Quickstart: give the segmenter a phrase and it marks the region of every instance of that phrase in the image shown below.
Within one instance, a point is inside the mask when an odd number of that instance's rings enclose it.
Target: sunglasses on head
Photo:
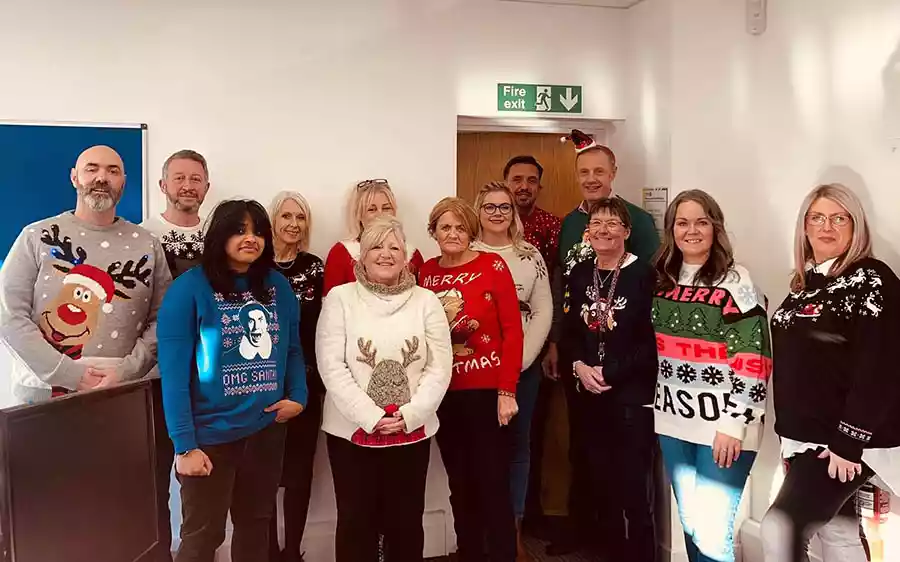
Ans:
[[[377,186],[382,186],[390,190],[390,186],[388,180],[381,178],[377,179],[370,179],[359,182],[356,186],[356,190],[365,190]]]

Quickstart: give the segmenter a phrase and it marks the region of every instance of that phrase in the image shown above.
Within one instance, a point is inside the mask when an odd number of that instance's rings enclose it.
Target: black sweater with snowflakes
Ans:
[[[602,335],[604,343],[603,377],[612,388],[607,394],[621,403],[641,406],[653,403],[657,366],[656,342],[651,319],[651,311],[655,286],[655,272],[650,266],[631,255],[622,268],[612,303],[612,313],[607,324],[607,330]],[[594,290],[593,274],[596,260],[590,260],[579,263],[572,270],[564,301],[563,335],[560,345],[570,361],[581,361],[590,366],[599,366],[598,353],[601,334],[598,328],[598,316],[602,307],[609,306],[607,298],[611,282],[611,271],[600,270],[600,278],[605,281],[597,296]]]
[[[886,264],[874,258],[866,258],[852,265],[840,276],[826,276],[830,262],[807,272],[805,290],[789,294],[773,317],[775,427],[777,434],[797,441],[827,445],[831,451],[848,460],[859,462],[864,449],[900,447],[900,374],[893,363],[895,347],[900,339],[900,280]]]

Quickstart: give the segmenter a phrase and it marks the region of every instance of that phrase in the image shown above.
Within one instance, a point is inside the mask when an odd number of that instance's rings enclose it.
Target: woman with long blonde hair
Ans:
[[[322,402],[325,390],[318,370],[315,351],[315,332],[322,304],[323,284],[323,264],[321,259],[308,251],[312,227],[312,214],[308,201],[300,194],[293,191],[282,191],[273,198],[268,209],[273,232],[274,266],[290,283],[300,308],[300,342],[306,364],[306,379],[309,393],[306,411],[288,422],[284,450],[281,486],[285,489],[283,497],[284,549],[279,551],[277,524],[277,505],[273,511],[270,528],[270,562],[298,562],[302,559],[300,548],[307,519],[313,473],[313,467],[322,415]]]
[[[522,368],[517,387],[516,395],[519,411],[510,424],[512,432],[512,448],[510,474],[510,483],[518,537],[517,551],[519,560],[528,559],[521,540],[521,522],[524,514],[530,467],[530,429],[541,378],[540,364],[536,362],[549,333],[553,312],[548,270],[541,255],[536,248],[524,240],[522,224],[514,203],[514,197],[505,182],[490,182],[482,187],[477,196],[475,208],[479,218],[478,232],[471,249],[499,254],[510,268],[516,286],[524,333],[524,343]]]
[[[355,266],[360,256],[360,237],[366,226],[373,219],[381,214],[393,216],[397,215],[397,200],[387,179],[369,179],[358,183],[351,192],[347,207],[347,214],[349,237],[336,243],[329,252],[325,264],[324,294],[326,295],[335,286],[356,281]],[[414,247],[407,243],[406,251],[409,258],[407,266],[415,277],[424,261],[420,252]]]
[[[851,190],[840,184],[824,184],[812,190],[802,204],[796,223],[792,289],[772,318],[772,332],[777,372],[774,378],[776,432],[781,438],[782,455],[789,468],[778,496],[761,523],[766,562],[791,562],[808,559],[807,549],[810,538],[836,517],[847,519],[855,526],[855,514],[848,502],[873,473],[894,490],[900,490],[900,380],[891,364],[900,331],[900,280],[886,263],[874,258],[869,225],[862,204]]]

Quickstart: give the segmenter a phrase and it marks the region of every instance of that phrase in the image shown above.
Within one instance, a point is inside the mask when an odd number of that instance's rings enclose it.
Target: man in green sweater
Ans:
[[[588,210],[592,203],[601,199],[620,196],[613,194],[613,183],[617,170],[615,153],[606,146],[598,144],[592,138],[577,129],[562,140],[571,140],[576,148],[576,174],[582,191],[583,201],[563,219],[559,240],[558,266],[553,274],[554,319],[547,350],[543,363],[544,373],[549,378],[563,382],[568,404],[569,420],[569,454],[572,478],[569,494],[569,530],[548,546],[547,553],[551,555],[562,555],[589,544],[595,517],[586,493],[588,489],[585,472],[586,462],[584,444],[586,427],[579,420],[575,385],[570,361],[559,357],[557,345],[563,335],[561,331],[564,296],[570,272],[580,262],[594,258],[594,251],[584,235],[590,218]],[[651,262],[660,244],[654,221],[649,213],[623,199],[630,215],[632,226],[630,237],[626,241],[626,250],[646,262]]]
[[[594,256],[591,246],[583,237],[589,220],[588,209],[592,202],[605,198],[620,196],[613,194],[613,183],[617,170],[615,153],[606,146],[598,144],[589,136],[577,130],[573,130],[571,135],[564,138],[572,141],[576,149],[576,174],[582,191],[583,201],[563,219],[559,238],[558,255],[559,266],[554,277],[554,326],[550,333],[548,353],[544,360],[544,369],[546,375],[557,380],[559,374],[556,344],[561,336],[560,327],[564,291],[567,277],[575,265]],[[632,231],[626,242],[626,250],[646,262],[651,262],[660,244],[659,238],[652,216],[646,211],[623,199],[628,209],[632,224]]]

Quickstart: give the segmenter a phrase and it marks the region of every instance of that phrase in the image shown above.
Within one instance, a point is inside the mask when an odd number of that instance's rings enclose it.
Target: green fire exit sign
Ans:
[[[509,112],[563,113],[578,114],[582,113],[582,87],[569,85],[548,85],[500,83],[497,87],[498,111]]]

